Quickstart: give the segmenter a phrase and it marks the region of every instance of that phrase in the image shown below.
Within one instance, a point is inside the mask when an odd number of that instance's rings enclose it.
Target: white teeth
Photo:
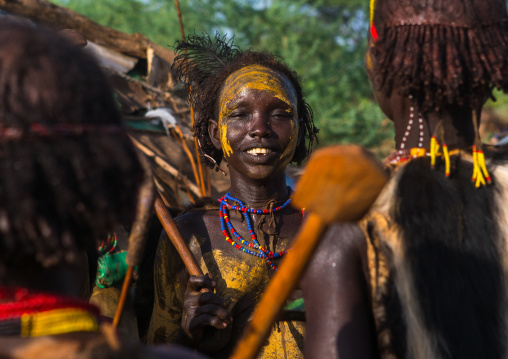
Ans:
[[[270,149],[264,148],[254,148],[249,150],[246,152],[253,155],[264,154],[268,154],[272,152]]]

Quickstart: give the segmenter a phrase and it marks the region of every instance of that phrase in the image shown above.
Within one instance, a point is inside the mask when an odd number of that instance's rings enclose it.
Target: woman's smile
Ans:
[[[272,153],[271,149],[267,148],[264,148],[258,147],[247,151],[248,154],[255,155],[266,155]]]
[[[280,151],[273,149],[265,147],[255,147],[244,151],[245,155],[249,156],[249,161],[253,161],[258,164],[268,163],[275,160],[279,156],[280,158]]]

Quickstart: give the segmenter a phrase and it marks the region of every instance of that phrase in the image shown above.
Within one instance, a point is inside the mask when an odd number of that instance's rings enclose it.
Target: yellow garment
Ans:
[[[237,258],[230,258],[223,249],[209,249],[208,239],[193,237],[188,245],[197,258],[201,258],[200,265],[203,273],[211,273],[217,283],[216,292],[225,301],[227,310],[232,314],[234,320],[229,332],[232,337],[220,338],[209,338],[216,344],[222,341],[223,348],[216,352],[208,354],[215,358],[226,358],[241,335],[254,306],[258,302],[270,279],[270,270],[263,259],[239,251]],[[183,263],[165,234],[161,239],[157,252],[154,271],[155,299],[152,317],[147,339],[148,343],[169,343],[174,341],[180,329],[183,306],[183,299],[186,287],[186,276],[182,275]],[[275,324],[270,337],[263,348],[258,358],[303,358],[303,348],[304,322],[280,322]],[[224,240],[224,247],[231,245]],[[202,249],[203,255],[197,255]],[[228,333],[228,329],[224,329],[224,334]]]

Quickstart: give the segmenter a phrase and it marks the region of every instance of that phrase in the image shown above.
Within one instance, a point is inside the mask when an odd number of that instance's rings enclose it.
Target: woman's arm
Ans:
[[[372,315],[370,308],[367,284],[363,270],[362,261],[366,248],[365,239],[359,227],[355,224],[343,224],[331,227],[319,247],[308,268],[302,283],[306,312],[305,358],[336,358],[347,359],[352,358],[359,359],[375,357],[375,345]]]

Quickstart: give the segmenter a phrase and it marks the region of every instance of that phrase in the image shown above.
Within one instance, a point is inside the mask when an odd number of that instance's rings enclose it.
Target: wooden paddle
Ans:
[[[256,357],[263,343],[268,336],[273,324],[288,298],[297,285],[322,236],[332,222],[347,222],[360,220],[371,206],[388,180],[380,165],[372,155],[359,146],[333,146],[316,152],[311,158],[302,177],[297,185],[292,204],[299,208],[306,208],[306,218],[292,247],[268,286],[253,314],[253,318],[230,358],[235,359],[252,359]]]

